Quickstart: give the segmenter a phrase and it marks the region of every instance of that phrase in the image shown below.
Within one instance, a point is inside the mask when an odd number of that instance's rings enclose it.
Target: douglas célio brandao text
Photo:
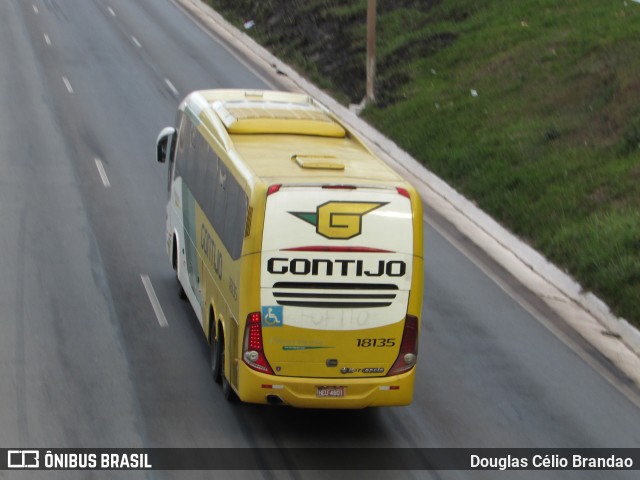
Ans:
[[[618,455],[596,456],[586,456],[578,454],[569,454],[565,455],[553,454],[535,454],[527,456],[516,456],[512,455],[500,456],[484,456],[473,454],[470,457],[470,468],[475,469],[498,470],[514,470],[521,469],[525,470],[546,469],[583,469],[587,470],[592,469],[596,470],[617,469],[634,469],[634,462],[633,458],[617,456]]]

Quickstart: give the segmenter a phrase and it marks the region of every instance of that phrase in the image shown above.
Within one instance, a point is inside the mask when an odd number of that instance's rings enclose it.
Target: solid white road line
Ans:
[[[105,187],[110,187],[110,183],[105,170],[104,166],[102,162],[99,158],[94,158],[95,163],[102,181]]]
[[[145,274],[141,274],[141,279],[151,303],[159,324],[163,328],[168,327],[168,323],[155,292],[151,283],[149,276]]]

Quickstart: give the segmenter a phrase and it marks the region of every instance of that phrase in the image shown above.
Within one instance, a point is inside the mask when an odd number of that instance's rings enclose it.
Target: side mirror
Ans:
[[[169,149],[169,143],[173,138],[175,136],[176,132],[175,128],[171,127],[164,127],[161,131],[157,139],[157,156],[156,158],[159,163],[165,163]]]

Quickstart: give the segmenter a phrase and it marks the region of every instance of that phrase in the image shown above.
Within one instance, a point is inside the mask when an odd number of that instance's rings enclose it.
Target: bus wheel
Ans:
[[[216,383],[221,383],[222,376],[221,375],[222,364],[221,353],[218,343],[215,338],[215,330],[214,321],[212,318],[211,322],[212,326],[210,328],[210,361],[212,373],[213,378]]]
[[[222,334],[220,334],[219,346],[220,356],[221,378],[223,395],[226,400],[230,402],[234,402],[238,400],[238,398],[236,394],[232,388],[226,377],[225,370],[225,349],[224,338]]]
[[[187,295],[178,278],[176,274],[176,279],[178,283],[178,295],[180,299],[185,300],[187,299]]]

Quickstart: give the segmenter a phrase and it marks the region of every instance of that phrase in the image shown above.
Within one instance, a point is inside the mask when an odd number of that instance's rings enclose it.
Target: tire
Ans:
[[[210,362],[212,374],[213,378],[216,383],[220,384],[222,380],[222,365],[221,350],[215,338],[215,326],[213,325],[214,319],[211,320],[212,323],[210,335]]]
[[[186,300],[187,298],[187,297],[186,293],[181,284],[177,276],[176,275],[176,280],[178,284],[178,295],[181,300]]]
[[[225,374],[225,365],[226,359],[224,338],[221,333],[219,341],[219,350],[220,360],[221,374],[222,392],[225,399],[230,402],[236,402],[238,398],[235,392],[228,381]]]

